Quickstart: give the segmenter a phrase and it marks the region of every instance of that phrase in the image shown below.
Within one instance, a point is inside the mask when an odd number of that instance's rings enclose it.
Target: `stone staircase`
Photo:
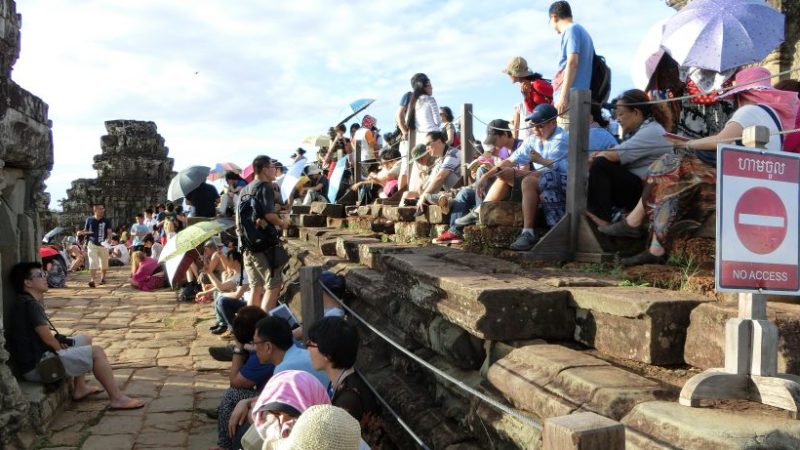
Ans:
[[[720,328],[735,309],[696,294],[643,287],[618,287],[613,280],[578,272],[523,268],[514,262],[466,252],[458,248],[423,245],[442,225],[428,222],[434,207],[424,216],[409,219],[406,209],[388,205],[360,206],[353,217],[326,217],[325,224],[335,227],[299,227],[290,243],[293,271],[305,264],[322,265],[345,276],[351,307],[370,323],[419,356],[472,387],[477,388],[537,420],[589,410],[625,424],[629,449],[704,448],[800,448],[800,423],[787,419],[776,410],[758,405],[717,404],[714,408],[687,408],[676,403],[681,384],[695,371],[684,363],[717,365],[722,353],[715,343],[723,338]],[[423,368],[364,328],[359,367],[405,421],[435,448],[541,448],[540,431],[477,400]],[[800,310],[794,305],[780,305],[779,312],[785,367],[797,372],[797,326]],[[413,445],[388,415],[389,431],[394,441]],[[394,234],[376,233],[373,223],[378,221],[383,228],[391,221]],[[507,226],[511,219],[504,212],[501,226],[485,225],[481,232]],[[658,376],[659,371],[684,376]],[[292,308],[299,310],[299,301],[292,301]]]

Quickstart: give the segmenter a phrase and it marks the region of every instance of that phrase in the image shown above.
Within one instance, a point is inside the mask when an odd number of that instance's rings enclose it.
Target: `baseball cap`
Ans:
[[[533,72],[529,69],[527,61],[522,57],[518,56],[511,59],[504,70],[501,72],[511,76],[520,78],[533,75]]]
[[[556,108],[552,105],[548,104],[541,104],[536,106],[533,112],[526,119],[526,121],[531,122],[536,125],[545,123],[555,119],[558,115]]]
[[[501,119],[495,119],[490,122],[487,127],[486,136],[483,142],[485,145],[494,146],[496,141],[497,136],[503,134],[505,130],[510,130],[510,124],[508,121]]]

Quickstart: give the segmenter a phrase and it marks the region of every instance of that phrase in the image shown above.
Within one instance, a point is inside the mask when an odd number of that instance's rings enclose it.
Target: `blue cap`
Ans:
[[[526,121],[531,122],[538,125],[555,119],[558,115],[556,108],[552,105],[548,104],[540,104],[535,107],[533,112],[526,118]]]

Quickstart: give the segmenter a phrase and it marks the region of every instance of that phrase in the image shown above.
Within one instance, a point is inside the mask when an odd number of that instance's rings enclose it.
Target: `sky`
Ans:
[[[472,103],[475,117],[485,122],[498,118],[509,119],[520,98],[519,90],[501,71],[513,56],[524,56],[532,69],[552,78],[558,63],[560,36],[548,25],[549,0],[437,1],[407,0],[289,1],[240,0],[224,2],[216,0],[17,0],[17,12],[22,15],[21,52],[11,78],[48,104],[53,127],[55,165],[47,182],[51,209],[59,209],[72,180],[83,177],[94,178],[93,156],[100,153],[105,120],[123,119],[155,121],[175,163],[174,169],[231,161],[243,167],[263,153],[285,162],[306,136],[324,133],[347,115],[349,102],[362,98],[377,99],[367,112],[376,117],[383,133],[394,130],[393,115],[413,73],[424,72],[431,78],[437,104],[450,106],[458,117],[463,103]],[[612,95],[631,87],[631,57],[653,24],[675,13],[660,0],[572,0],[573,17],[592,34],[597,53],[605,56],[612,71]],[[476,138],[484,136],[486,127],[476,120],[473,124]]]

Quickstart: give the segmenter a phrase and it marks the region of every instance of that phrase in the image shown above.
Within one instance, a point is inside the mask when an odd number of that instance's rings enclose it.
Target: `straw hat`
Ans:
[[[358,421],[342,408],[330,405],[316,405],[307,409],[299,418],[293,427],[289,437],[276,441],[272,447],[276,450],[358,450],[361,438],[361,430]]]

